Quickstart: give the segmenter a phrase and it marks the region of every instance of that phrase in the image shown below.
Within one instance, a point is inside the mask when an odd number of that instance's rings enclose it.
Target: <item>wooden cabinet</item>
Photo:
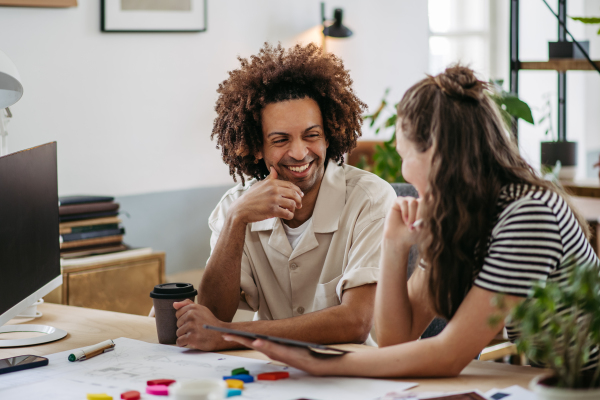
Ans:
[[[108,262],[71,267],[63,267],[63,285],[45,297],[45,301],[67,305],[142,315],[148,315],[153,303],[149,295],[155,285],[165,282],[165,253],[157,253]]]

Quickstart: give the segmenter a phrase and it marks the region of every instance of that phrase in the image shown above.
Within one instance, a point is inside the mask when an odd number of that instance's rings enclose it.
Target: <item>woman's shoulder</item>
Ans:
[[[557,215],[568,206],[560,194],[550,188],[526,183],[511,183],[502,187],[498,196],[497,204],[498,222],[499,222],[516,213],[535,213],[543,212]]]

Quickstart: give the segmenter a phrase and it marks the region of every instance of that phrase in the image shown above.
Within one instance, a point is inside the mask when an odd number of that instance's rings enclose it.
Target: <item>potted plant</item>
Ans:
[[[598,265],[582,265],[574,267],[567,285],[562,287],[553,282],[537,284],[530,295],[511,312],[509,318],[521,328],[520,338],[516,341],[517,349],[526,355],[533,363],[546,366],[551,369],[551,374],[539,376],[532,381],[530,387],[537,395],[539,400],[577,400],[600,399],[600,365],[582,371],[582,367],[590,360],[590,353],[600,351],[600,278]],[[497,297],[497,306],[503,308],[501,297]]]
[[[551,141],[541,142],[541,164],[543,169],[549,170],[558,165],[557,171],[559,180],[573,180],[576,172],[577,158],[577,143],[573,142],[560,140],[555,134],[552,122],[552,108],[550,100],[551,94],[544,94],[545,102],[542,108],[542,115],[537,124],[547,123],[545,134]]]
[[[402,161],[395,148],[396,132],[396,123],[397,117],[395,104],[392,110],[387,101],[387,96],[389,92],[389,87],[385,92],[382,100],[376,111],[372,114],[363,116],[365,121],[370,121],[370,127],[374,127],[377,123],[375,134],[378,134],[383,131],[391,131],[392,134],[390,139],[374,145],[374,150],[369,161],[365,155],[362,155],[356,165],[359,168],[372,172],[390,183],[399,182],[405,182],[401,170]]]

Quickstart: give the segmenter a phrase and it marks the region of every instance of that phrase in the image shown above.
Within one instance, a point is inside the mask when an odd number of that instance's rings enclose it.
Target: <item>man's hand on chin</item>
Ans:
[[[205,324],[224,327],[224,323],[216,318],[207,307],[194,303],[188,299],[181,302],[177,302],[173,303],[175,309],[177,309],[176,315],[177,319],[177,346],[183,347],[187,347],[205,351],[210,351],[221,350],[228,347],[228,342],[224,341],[220,332],[204,329],[203,326]]]

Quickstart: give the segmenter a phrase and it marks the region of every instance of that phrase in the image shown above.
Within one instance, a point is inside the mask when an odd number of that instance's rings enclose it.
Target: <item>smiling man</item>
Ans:
[[[229,78],[220,85],[213,134],[233,177],[239,176],[243,182],[226,193],[211,215],[209,224],[212,231],[210,256],[200,285],[198,304],[187,301],[177,303],[178,345],[207,350],[232,348],[238,344],[222,340],[221,333],[201,328],[207,324],[319,343],[365,342],[372,327],[374,301],[384,218],[396,196],[388,183],[368,172],[343,164],[343,155],[353,149],[360,134],[364,105],[353,92],[349,75],[338,58],[311,44],[305,47],[299,45],[289,50],[267,45],[249,60],[240,59],[241,67],[229,73]],[[256,311],[255,321],[231,323],[237,308]],[[245,183],[245,177],[254,178]]]

